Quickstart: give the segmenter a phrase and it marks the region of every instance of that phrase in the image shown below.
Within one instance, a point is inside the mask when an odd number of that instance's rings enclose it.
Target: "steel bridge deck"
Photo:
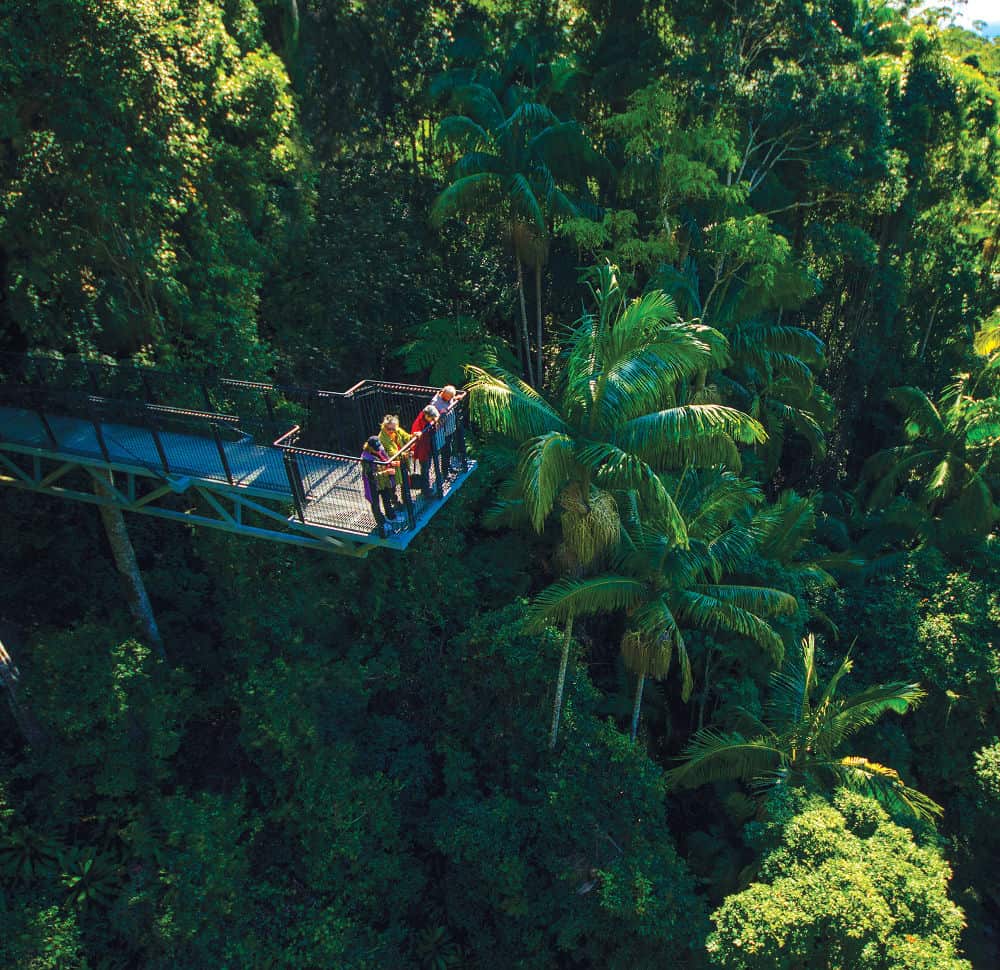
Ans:
[[[308,501],[305,522],[289,514],[294,501],[281,449],[256,443],[250,435],[238,433],[237,440],[219,442],[201,435],[160,431],[159,449],[149,429],[105,420],[100,423],[103,446],[94,423],[84,418],[54,415],[45,417],[58,445],[54,446],[39,414],[31,409],[0,406],[0,482],[45,494],[99,504],[116,504],[128,510],[297,545],[362,556],[375,546],[403,550],[476,467],[470,460],[466,471],[441,477],[439,497],[429,498],[413,493],[414,528],[382,537],[363,494],[358,462],[345,457],[339,462],[335,456],[303,465],[302,479]],[[111,473],[113,482],[120,483],[105,500],[86,490],[66,488],[67,474],[81,470],[94,478]],[[168,506],[180,493],[208,508],[208,516],[193,508],[183,511]],[[233,483],[222,473],[219,450],[224,451]],[[164,474],[161,449],[169,456],[169,472]],[[249,522],[268,520],[264,528]]]

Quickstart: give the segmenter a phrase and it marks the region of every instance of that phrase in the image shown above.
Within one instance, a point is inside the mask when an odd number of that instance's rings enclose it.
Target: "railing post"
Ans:
[[[29,392],[34,401],[35,406],[33,409],[39,418],[48,439],[53,449],[58,449],[58,441],[54,433],[44,409],[39,395],[33,390]]]
[[[273,424],[275,421],[274,409],[272,400],[268,392],[264,390],[263,397],[269,421]]]
[[[159,431],[154,420],[144,408],[143,415],[143,420],[153,439],[156,450],[161,462],[165,474],[170,474],[169,464]]]
[[[354,409],[356,426],[358,435],[358,441],[362,442],[366,441],[370,433],[365,426],[363,411],[360,398],[352,393],[350,399]]]
[[[102,392],[99,380],[96,373],[97,369],[96,365],[91,361],[85,361],[84,366],[88,376],[88,380],[91,387],[91,392],[95,395],[100,396]]]
[[[58,442],[47,417],[42,407],[37,407],[36,412],[39,417],[50,443],[54,448],[58,448]]]
[[[431,439],[431,452],[432,458],[431,465],[435,475],[435,482],[430,491],[431,497],[441,497],[443,493],[442,483],[443,479],[441,467],[441,456],[437,441],[437,425],[431,427],[430,431]]]
[[[233,485],[234,481],[228,460],[219,431],[218,424],[214,421],[211,422],[212,433],[226,478],[229,485]]]
[[[416,524],[414,506],[412,498],[408,465],[411,457],[407,454],[403,454],[401,458],[399,471],[401,484],[401,494],[406,512],[408,529],[411,531],[415,529]]]
[[[457,453],[461,463],[463,473],[467,473],[469,469],[466,447],[464,427],[463,406],[461,402],[454,410],[455,414],[456,425],[455,436],[456,440],[455,444]]]
[[[283,458],[293,500],[299,520],[305,525],[305,513],[306,501],[305,491],[297,456],[294,452],[283,450]]]
[[[105,440],[97,407],[93,401],[88,401],[88,411],[102,455],[105,461],[110,464],[110,455]]]

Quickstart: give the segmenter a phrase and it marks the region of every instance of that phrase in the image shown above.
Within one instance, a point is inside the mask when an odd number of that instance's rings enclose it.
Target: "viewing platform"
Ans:
[[[378,504],[365,498],[365,475],[377,500],[373,477],[384,462],[360,460],[365,439],[378,434],[384,414],[398,415],[405,431],[437,391],[434,387],[365,380],[343,393],[224,378],[207,379],[147,368],[35,355],[0,354],[0,482],[40,493],[97,504],[115,504],[124,510],[360,557],[377,545],[402,551],[476,468],[465,452],[465,400],[459,400],[430,435],[431,455],[420,475],[395,472],[395,494],[404,511],[402,522],[387,522]],[[447,434],[453,458],[448,467],[441,450]]]

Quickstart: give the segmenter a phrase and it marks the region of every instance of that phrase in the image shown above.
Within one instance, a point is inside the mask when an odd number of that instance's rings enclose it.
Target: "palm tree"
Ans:
[[[814,458],[822,458],[826,452],[826,433],[833,424],[835,405],[830,395],[815,382],[814,369],[825,365],[823,344],[812,332],[798,327],[752,321],[722,329],[730,339],[733,363],[719,381],[733,401],[760,419],[768,434],[768,440],[762,449],[764,481],[771,479],[777,469],[788,433],[795,432],[807,442]]]
[[[516,465],[511,487],[519,497],[498,502],[500,514],[519,509],[539,533],[558,503],[565,545],[574,569],[584,569],[617,544],[620,523],[614,493],[626,493],[661,517],[664,532],[682,544],[687,542],[685,522],[658,473],[665,469],[723,464],[739,468],[738,444],[753,444],[765,439],[761,424],[741,412],[718,404],[685,403],[691,382],[701,369],[722,364],[726,355],[726,341],[715,331],[702,325],[678,323],[672,303],[658,290],[628,304],[619,288],[615,269],[607,264],[597,270],[597,285],[591,289],[596,309],[585,314],[572,331],[553,385],[556,395],[551,401],[504,369],[470,367],[470,409],[479,426],[516,448]],[[555,746],[573,620],[571,611],[564,616],[566,630],[549,744]]]
[[[888,711],[904,713],[926,696],[920,685],[897,682],[866,688],[845,698],[837,698],[838,684],[852,670],[852,661],[847,656],[813,703],[813,695],[818,686],[813,635],[804,638],[801,653],[791,668],[773,674],[771,696],[762,721],[746,711],[740,711],[742,720],[749,724],[750,731],[725,733],[711,729],[697,731],[680,757],[682,764],[668,772],[668,789],[691,788],[722,780],[744,780],[763,790],[780,785],[815,784],[825,788],[843,786],[875,796],[886,807],[931,820],[944,811],[931,798],[905,785],[895,770],[858,756],[838,756],[837,752],[848,737],[877,722]]]
[[[543,316],[541,294],[541,269],[547,253],[551,224],[555,218],[579,216],[583,211],[597,211],[590,199],[587,176],[605,164],[575,121],[562,121],[529,89],[513,84],[504,92],[503,100],[487,85],[473,82],[453,88],[450,95],[459,112],[443,119],[438,126],[437,141],[462,153],[453,166],[451,183],[440,193],[431,210],[431,224],[438,226],[454,215],[498,221],[504,228],[504,236],[512,247],[516,266],[525,370],[529,385],[541,386],[543,375]],[[524,262],[535,269],[537,329],[537,364],[532,368],[524,284]]]
[[[796,598],[777,589],[733,583],[731,575],[752,554],[755,542],[747,524],[733,522],[735,516],[763,498],[758,488],[728,472],[715,469],[703,477],[689,471],[678,479],[678,509],[685,522],[686,542],[680,543],[670,521],[653,518],[647,524],[636,518],[625,534],[625,549],[613,571],[589,578],[568,578],[556,583],[538,595],[530,613],[535,625],[593,613],[624,610],[628,617],[621,647],[626,666],[638,676],[630,735],[637,735],[645,677],[664,678],[669,672],[675,653],[680,664],[682,699],[690,699],[693,677],[683,631],[722,632],[753,640],[778,664],[783,656],[783,642],[767,620],[797,610]]]
[[[842,572],[854,573],[865,566],[865,557],[855,548],[844,552],[830,552],[826,547],[814,542],[816,523],[815,498],[797,495],[793,490],[785,490],[778,496],[777,500],[756,514],[751,527],[760,555],[764,558],[780,564],[783,569],[815,584],[831,587],[838,584],[833,573]]]
[[[964,373],[949,387],[936,404],[917,387],[896,387],[886,396],[903,415],[905,444],[881,450],[867,460],[861,475],[862,485],[872,485],[867,504],[874,509],[885,508],[898,493],[910,492],[917,505],[930,517],[925,530],[944,543],[962,536],[986,534],[995,521],[994,491],[995,483],[991,473],[994,448],[1000,440],[1000,402],[996,397],[974,398],[976,384]]]
[[[711,324],[725,334],[730,344],[730,359],[724,371],[705,376],[705,380],[715,383],[724,399],[760,419],[769,436],[763,451],[762,480],[770,479],[777,468],[788,433],[793,431],[806,440],[814,457],[823,457],[826,447],[826,433],[833,424],[835,405],[829,394],[815,382],[815,372],[826,365],[825,348],[822,340],[809,330],[782,322],[780,309],[772,322],[744,316],[741,309],[748,288],[742,282],[735,285],[729,299],[715,306],[708,317],[700,295],[702,286],[695,261],[689,258],[683,270],[670,266],[662,266],[653,279],[668,292],[675,295],[681,306],[690,316]]]

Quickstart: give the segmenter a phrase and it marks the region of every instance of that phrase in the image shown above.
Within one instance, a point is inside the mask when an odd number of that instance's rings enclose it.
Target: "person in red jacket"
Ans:
[[[430,491],[432,458],[432,438],[439,415],[438,409],[431,405],[427,405],[418,415],[411,427],[411,433],[419,437],[412,450],[413,457],[420,462],[420,470],[421,490],[426,495]]]

